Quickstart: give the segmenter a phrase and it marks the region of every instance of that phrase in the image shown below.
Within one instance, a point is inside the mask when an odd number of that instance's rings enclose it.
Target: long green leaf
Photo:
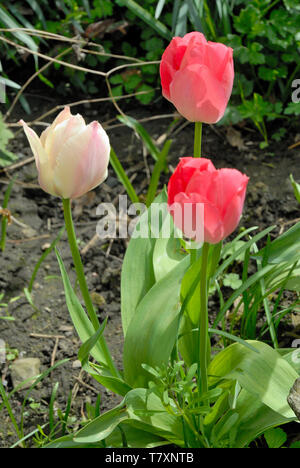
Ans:
[[[85,444],[98,442],[108,437],[118,425],[129,417],[126,410],[124,406],[124,400],[118,406],[94,419],[76,434],[74,438],[74,442],[85,443]]]
[[[238,380],[239,384],[263,403],[273,410],[286,418],[291,418],[295,417],[286,400],[294,381],[298,378],[298,374],[292,366],[275,350],[265,343],[253,340],[248,342],[260,352],[258,354],[253,351],[238,343],[232,344],[216,355],[209,366],[208,372],[211,384],[215,383],[223,379],[229,379]]]
[[[122,268],[121,281],[121,312],[123,329],[124,335],[126,335],[128,327],[139,303],[142,299],[155,283],[155,278],[153,264],[153,252],[156,241],[150,234],[149,227],[149,220],[151,220],[151,211],[151,207],[142,214],[134,230],[125,255]],[[154,200],[157,204],[165,202],[166,198],[165,192],[163,192]],[[138,234],[146,227],[145,235],[143,237]]]
[[[151,14],[140,5],[136,2],[132,0],[123,0],[123,2],[128,9],[141,19],[159,34],[166,39],[169,40],[172,38],[171,33],[167,27],[162,23],[154,18]]]
[[[154,166],[152,173],[148,190],[146,200],[146,206],[149,207],[154,199],[155,197],[159,181],[160,175],[163,170],[166,166],[166,162],[168,153],[172,142],[171,140],[167,140],[158,156],[158,158]]]
[[[15,30],[13,33],[19,40],[28,46],[28,48],[34,51],[38,51],[38,47],[31,37],[22,31]],[[1,22],[8,28],[16,29],[20,28],[20,26],[0,5],[0,22]],[[36,61],[36,57],[35,55],[35,59]]]
[[[80,302],[72,287],[60,255],[57,249],[55,249],[60,269],[65,291],[66,302],[72,321],[80,339],[84,343],[90,339],[94,335],[95,331],[93,326],[80,303]],[[105,355],[102,350],[99,340],[91,351],[91,355],[100,363],[108,368],[109,365],[106,360]]]
[[[144,127],[143,128],[142,124],[132,117],[128,116],[120,115],[116,118],[119,120],[130,128],[132,128],[136,133],[142,140],[151,155],[155,161],[157,161],[159,156],[160,151],[159,150],[154,143],[151,137]]]
[[[300,221],[291,228],[283,234],[270,243],[267,254],[266,263],[273,264],[285,262],[294,262],[300,259]],[[266,246],[255,255],[263,258],[265,254]]]
[[[127,330],[124,346],[124,374],[126,382],[134,387],[145,386],[150,376],[147,372],[142,370],[141,365],[147,364],[153,367],[160,366],[168,361],[177,336],[180,307],[180,288],[182,278],[189,264],[189,257],[187,256],[180,263],[158,282],[154,285],[151,289],[144,297],[139,304]]]
[[[110,163],[112,166],[118,178],[123,185],[132,203],[137,203],[139,202],[139,198],[134,189],[131,183],[116,154],[112,147],[111,149],[110,154]]]

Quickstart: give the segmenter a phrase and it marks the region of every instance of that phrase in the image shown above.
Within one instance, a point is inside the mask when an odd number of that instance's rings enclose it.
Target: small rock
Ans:
[[[51,244],[47,242],[45,243],[41,246],[41,250],[44,251],[48,249],[51,245]]]
[[[36,358],[20,358],[22,359],[17,359],[12,363],[11,368],[11,375],[14,389],[21,383],[25,380],[30,379],[30,380],[22,385],[21,388],[22,389],[30,387],[36,378],[40,373],[40,359]]]
[[[291,408],[300,421],[300,378],[298,378],[294,383],[293,387],[290,390],[287,400],[288,403]]]
[[[23,235],[27,238],[29,238],[33,237],[37,235],[37,231],[31,227],[29,226],[25,227],[22,230]]]
[[[81,362],[79,360],[75,360],[74,362],[73,360],[72,367],[74,369],[81,368]]]

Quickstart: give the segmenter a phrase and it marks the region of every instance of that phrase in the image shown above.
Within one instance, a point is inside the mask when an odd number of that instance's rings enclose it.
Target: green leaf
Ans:
[[[118,406],[111,410],[99,416],[93,420],[85,426],[75,435],[74,440],[75,442],[87,444],[88,443],[94,443],[102,440],[108,437],[118,425],[129,417],[126,410],[124,406],[124,399]]]
[[[239,32],[243,34],[248,34],[254,36],[254,31],[256,31],[260,18],[260,11],[254,5],[248,4],[246,8],[242,9],[239,16],[234,16],[234,23],[235,29]]]
[[[286,262],[295,262],[300,259],[300,222],[294,225],[294,226],[270,243],[267,248],[268,249],[266,259],[266,264],[274,264]],[[257,252],[259,253],[254,256],[258,256],[264,259],[266,247]]]
[[[95,331],[93,326],[86,314],[81,304],[72,287],[60,255],[57,249],[55,249],[60,269],[65,291],[66,302],[72,321],[80,339],[84,343],[94,336]],[[108,368],[109,365],[106,360],[105,355],[99,342],[97,342],[91,351],[91,355],[100,363]]]
[[[157,160],[154,166],[151,176],[149,187],[147,193],[146,202],[146,206],[149,207],[154,199],[156,194],[157,189],[161,172],[167,167],[167,158],[172,141],[173,140],[167,140],[164,145],[162,149],[157,156]]]
[[[30,36],[24,32],[18,30],[19,27],[20,29],[20,24],[18,24],[0,5],[0,21],[8,28],[15,29],[17,28],[13,33],[17,39],[18,39],[23,43],[30,49],[33,51],[37,51],[38,50],[38,46]],[[38,56],[34,56],[36,61]]]
[[[294,192],[295,197],[298,202],[300,203],[300,184],[296,183],[294,179],[292,174],[290,174],[290,179]]]
[[[262,53],[259,52],[263,49],[263,46],[259,43],[255,42],[251,42],[249,46],[249,63],[255,65],[261,64],[265,63],[265,55]]]
[[[151,137],[144,127],[135,119],[129,116],[120,115],[116,117],[123,123],[134,130],[136,133],[142,140],[151,155],[156,162],[157,160],[160,152],[159,150],[155,145]]]
[[[124,336],[127,332],[127,329],[139,303],[155,283],[155,277],[153,259],[154,246],[160,241],[160,232],[165,218],[168,214],[166,208],[167,195],[164,189],[155,199],[153,203],[140,217],[132,234],[123,262],[121,278],[121,309],[122,321]],[[155,231],[152,233],[151,221],[155,226]],[[155,225],[160,222],[160,226]],[[138,263],[135,259],[139,259]]]
[[[136,97],[142,104],[146,105],[150,103],[153,99],[155,95],[155,90],[150,86],[145,83],[143,83],[138,87],[137,92],[146,92],[142,94],[137,94]]]
[[[125,400],[128,414],[130,418],[140,423],[141,429],[149,431],[158,436],[160,436],[176,444],[182,444],[183,440],[182,424],[181,419],[170,412],[167,411],[159,397],[152,392],[144,388],[139,388],[131,390],[126,396]],[[173,411],[177,411],[174,404],[170,399],[170,403],[173,407]]]
[[[287,439],[287,435],[282,428],[272,428],[270,429],[264,433],[264,438],[265,438],[269,448],[279,448],[285,443]]]
[[[223,282],[224,286],[230,287],[231,288],[235,290],[239,288],[241,286],[242,282],[238,274],[234,273],[229,273],[224,276]]]
[[[233,446],[233,448],[240,448],[247,447],[250,442],[253,441],[267,430],[273,427],[285,424],[291,421],[293,419],[288,419],[281,415],[262,403],[256,395],[250,393],[244,389],[242,389],[237,399],[236,408],[239,414],[239,419],[236,436]]]
[[[163,37],[168,40],[172,39],[171,33],[165,25],[153,17],[149,12],[136,2],[132,0],[122,0],[122,2],[126,7],[147,24],[154,30]]]
[[[118,158],[113,148],[111,148],[110,155],[110,163],[112,166],[118,178],[123,185],[132,203],[137,203],[139,202],[139,198],[134,189],[129,179]]]
[[[131,388],[123,379],[112,376],[108,370],[102,366],[92,362],[84,364],[84,370],[90,374],[93,378],[106,388],[118,395],[125,396]]]
[[[152,287],[148,293],[141,300],[130,323],[125,337],[124,350],[124,374],[126,382],[134,387],[146,385],[149,379],[149,374],[141,369],[141,364],[147,364],[153,367],[167,363],[174,345],[178,331],[180,306],[180,290],[182,278],[189,264],[189,257],[187,256],[173,269]]]
[[[83,367],[87,361],[91,351],[94,347],[98,341],[104,330],[106,326],[107,321],[107,317],[105,319],[101,325],[98,329],[87,341],[82,344],[78,352],[78,357]]]
[[[208,373],[211,377],[209,379],[211,384],[215,383],[223,379],[236,379],[242,387],[246,389],[249,393],[255,395],[257,399],[282,416],[294,419],[295,415],[289,406],[286,400],[290,390],[298,376],[298,374],[289,363],[280,356],[275,350],[265,343],[252,340],[247,341],[259,351],[259,354],[238,343],[234,343],[218,353],[209,365]]]
[[[289,115],[293,115],[297,116],[300,115],[300,102],[290,102],[285,109],[284,114]]]

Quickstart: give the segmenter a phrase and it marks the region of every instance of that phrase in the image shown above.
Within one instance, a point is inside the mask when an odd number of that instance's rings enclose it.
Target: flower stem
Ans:
[[[100,326],[88,289],[83,266],[77,243],[72,216],[70,199],[63,199],[63,204],[65,224],[73,260],[81,293],[85,304],[87,313],[96,332]],[[106,344],[104,337],[101,335],[99,339],[105,358],[107,364],[113,375],[118,376],[118,372],[116,369]]]
[[[201,152],[202,134],[202,122],[195,122],[194,144],[194,157],[201,157]]]
[[[198,388],[199,396],[207,393],[208,389],[207,367],[208,355],[207,357],[208,345],[208,309],[207,305],[208,295],[208,283],[207,279],[208,267],[208,254],[210,245],[204,241],[202,248],[201,272],[200,275],[200,313],[199,317],[198,340]],[[208,405],[207,401],[202,404]]]

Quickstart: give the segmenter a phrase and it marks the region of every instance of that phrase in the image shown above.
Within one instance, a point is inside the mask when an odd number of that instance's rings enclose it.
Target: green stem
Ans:
[[[200,309],[198,333],[198,353],[199,351],[198,360],[198,388],[199,396],[208,392],[207,364],[208,338],[208,309],[207,305],[208,295],[207,275],[208,271],[208,256],[210,244],[204,242],[202,249],[202,256],[200,278]],[[208,405],[208,401],[204,401],[203,404]]]
[[[100,326],[92,301],[89,292],[84,272],[84,270],[76,239],[71,210],[71,204],[69,199],[63,199],[63,204],[65,224],[69,243],[80,289],[86,308],[88,315],[96,332]],[[101,335],[99,339],[101,347],[103,351],[108,366],[113,375],[118,376],[118,372],[115,367],[106,344],[104,337]]]
[[[194,157],[201,157],[201,152],[202,134],[202,122],[195,122],[195,126],[194,143]]]

